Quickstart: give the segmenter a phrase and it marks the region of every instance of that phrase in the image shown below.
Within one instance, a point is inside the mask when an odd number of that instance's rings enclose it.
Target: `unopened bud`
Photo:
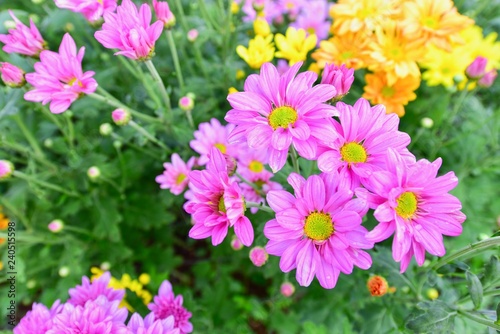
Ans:
[[[369,278],[367,282],[367,287],[369,291],[372,296],[380,297],[386,294],[388,291],[389,286],[385,278],[381,276],[377,275],[374,275]]]
[[[131,114],[128,110],[122,109],[117,109],[112,112],[112,118],[115,124],[121,126],[127,125],[130,121],[132,118]]]
[[[95,180],[99,178],[101,174],[99,167],[93,166],[89,168],[87,172],[88,177],[92,180]]]
[[[235,236],[231,241],[230,244],[233,250],[241,250],[243,247],[244,246],[239,239]]]
[[[142,273],[139,277],[138,279],[141,284],[146,285],[150,283],[151,279],[150,275],[146,273]]]
[[[289,282],[285,282],[281,285],[280,290],[281,294],[285,297],[289,297],[293,295],[295,291],[295,288],[293,284]]]
[[[429,288],[426,293],[427,297],[431,300],[434,300],[438,298],[439,296],[439,292],[438,290],[434,288]]]
[[[187,35],[187,39],[191,42],[193,42],[198,38],[199,34],[199,33],[197,29],[192,29],[188,31]]]
[[[48,228],[51,232],[56,233],[58,233],[63,230],[64,226],[64,225],[63,221],[59,219],[55,219],[48,224]]]
[[[105,271],[109,271],[111,267],[111,264],[109,262],[105,261],[106,262],[101,263],[100,268],[101,270]]]
[[[64,266],[60,268],[58,273],[59,273],[60,278],[61,277],[67,277],[70,273],[70,268],[66,266]]]
[[[260,267],[264,265],[267,262],[268,258],[268,254],[264,248],[260,247],[255,247],[250,250],[249,257],[252,262],[255,266]]]
[[[14,170],[14,166],[10,161],[4,160],[0,160],[0,180],[1,180],[9,178],[12,174]]]
[[[26,82],[24,76],[24,71],[18,67],[9,63],[5,62],[0,62],[0,70],[1,78],[5,85],[14,88],[19,88],[25,85]]]
[[[191,98],[187,96],[183,96],[185,97],[180,98],[179,103],[179,107],[184,111],[189,111],[193,109],[194,107],[194,100]]]
[[[50,138],[48,138],[44,140],[44,146],[48,148],[51,148],[53,145],[53,140]]]
[[[107,123],[104,123],[100,125],[99,130],[100,134],[104,136],[108,136],[113,132],[113,128],[112,128],[111,124]]]
[[[421,119],[421,125],[424,129],[425,128],[429,129],[433,127],[434,123],[432,119],[427,117],[425,117]]]

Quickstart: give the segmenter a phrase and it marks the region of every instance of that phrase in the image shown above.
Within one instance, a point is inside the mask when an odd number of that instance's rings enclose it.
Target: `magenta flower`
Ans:
[[[497,76],[497,72],[496,69],[494,69],[484,74],[484,76],[480,79],[478,81],[478,85],[481,87],[487,88],[491,86],[495,80]]]
[[[368,231],[361,225],[362,217],[368,210],[366,202],[360,199],[352,199],[354,193],[346,188],[339,187],[339,174],[330,174],[312,175],[307,180],[293,172],[287,179],[295,190],[295,196],[285,191],[270,191],[267,196],[267,200],[270,206],[276,213],[276,218],[266,223],[264,233],[269,240],[265,248],[269,254],[281,257],[280,262],[280,269],[285,273],[297,268],[296,278],[300,285],[308,287],[316,275],[321,286],[328,289],[335,287],[340,272],[351,274],[354,265],[366,270],[373,264],[370,255],[361,249],[369,249],[373,248],[373,242],[367,240],[365,236]]]
[[[23,86],[26,82],[24,76],[24,71],[16,66],[6,62],[0,62],[0,70],[1,78],[5,85],[14,88],[18,88]]]
[[[152,15],[150,6],[146,3],[141,5],[139,11],[134,3],[130,0],[123,0],[116,13],[109,12],[104,14],[104,18],[105,22],[102,26],[102,30],[98,31],[94,34],[95,38],[105,47],[111,49],[120,49],[115,55],[123,55],[131,59],[146,60],[151,58],[154,53],[155,42],[161,35],[163,28],[163,23],[158,21],[150,25]]]
[[[172,156],[172,163],[164,163],[165,170],[162,175],[157,176],[155,180],[160,184],[160,188],[165,189],[170,189],[173,195],[178,195],[182,193],[187,186],[189,182],[188,176],[195,162],[195,158],[193,157],[190,158],[186,164],[176,152]]]
[[[117,0],[54,0],[57,7],[70,10],[77,13],[81,13],[89,22],[94,23],[100,20],[105,13],[112,12],[116,9],[117,4]]]
[[[468,78],[475,80],[477,80],[481,78],[485,75],[486,66],[487,66],[488,59],[484,57],[479,56],[474,59],[474,61],[466,68],[465,72]]]
[[[245,204],[242,192],[237,182],[229,178],[228,174],[227,163],[221,152],[216,148],[212,148],[210,160],[207,165],[207,169],[200,171],[192,171],[189,175],[190,182],[189,185],[192,192],[192,197],[184,206],[185,211],[191,215],[195,223],[189,233],[190,238],[201,239],[212,237],[212,244],[215,246],[221,243],[227,235],[229,227],[234,227],[235,234],[245,246],[249,246],[253,243],[254,235],[253,228],[251,223],[245,215]]]
[[[373,173],[367,188],[375,194],[367,197],[372,208],[376,208],[374,216],[380,222],[372,231],[367,234],[367,239],[376,242],[384,240],[394,234],[392,250],[394,260],[401,263],[401,272],[405,272],[414,254],[419,267],[424,263],[426,250],[431,254],[437,256],[443,256],[445,252],[442,235],[457,236],[462,232],[462,223],[467,217],[460,211],[462,207],[459,199],[447,193],[457,185],[458,180],[452,171],[443,176],[435,177],[442,162],[440,158],[433,162],[422,159],[413,164],[409,164],[396,150],[389,149],[386,159],[387,170]]]
[[[269,149],[269,164],[274,173],[280,170],[286,162],[289,148],[292,144],[302,157],[311,160],[316,158],[318,142],[323,141],[329,143],[334,141],[337,137],[331,116],[337,115],[335,108],[324,103],[335,96],[336,92],[334,86],[321,84],[311,87],[318,77],[314,72],[308,71],[300,74],[295,77],[302,63],[300,62],[291,67],[287,72],[280,76],[276,68],[268,62],[262,66],[260,75],[253,74],[246,79],[244,91],[230,94],[227,98],[233,109],[228,112],[225,118],[228,122],[237,125],[229,137],[229,142],[247,142],[249,147],[253,149]]]
[[[189,320],[191,318],[192,314],[183,307],[183,299],[182,295],[175,296],[172,289],[172,286],[169,281],[165,280],[161,285],[159,289],[158,295],[154,297],[154,302],[149,304],[148,307],[154,314],[156,319],[167,319],[173,315],[174,321],[174,328],[180,329],[180,334],[190,333],[193,331],[193,327]]]
[[[83,72],[81,65],[85,49],[83,46],[77,53],[76,45],[72,37],[67,32],[64,36],[59,49],[59,53],[46,50],[40,54],[40,62],[36,63],[34,66],[36,72],[26,74],[26,81],[32,85],[34,89],[26,93],[24,97],[27,101],[42,102],[44,105],[50,102],[50,109],[52,113],[61,113],[67,110],[73,102],[77,100],[81,95],[93,93],[97,87],[97,82],[92,78],[95,73],[91,71]]]
[[[174,327],[175,319],[174,321],[174,316],[169,316],[164,319],[155,320],[155,314],[153,313],[148,314],[144,319],[137,313],[134,313],[129,321],[127,326],[131,332],[130,334],[181,334],[180,329]]]
[[[406,148],[410,141],[409,135],[398,131],[399,117],[394,114],[386,114],[385,109],[381,104],[371,108],[366,99],[359,99],[353,107],[338,101],[336,106],[339,112],[340,123],[334,122],[336,131],[339,137],[336,141],[329,144],[323,149],[317,160],[319,169],[326,173],[339,172],[342,180],[353,190],[365,183],[374,171],[385,169],[385,156],[388,148],[393,148],[410,161],[414,161],[414,157]]]
[[[295,21],[289,26],[299,29],[304,29],[309,33],[313,33],[317,36],[318,40],[318,46],[320,41],[326,39],[328,36],[330,27],[330,23],[328,20],[328,2],[323,0],[314,0],[312,1],[307,1],[306,5],[302,0],[299,6],[295,6],[300,8],[301,10]],[[290,0],[287,1],[291,2]]]
[[[31,19],[29,28],[25,25],[15,16],[11,10],[9,10],[9,14],[16,23],[16,28],[8,30],[9,34],[0,34],[0,42],[4,43],[3,51],[7,53],[17,53],[33,57],[37,57],[46,47],[46,43],[35,25]]]
[[[70,297],[67,303],[77,306],[84,306],[87,301],[92,301],[97,299],[102,296],[111,302],[114,301],[120,301],[124,298],[125,294],[125,290],[116,290],[112,288],[108,288],[108,286],[111,276],[109,272],[105,272],[104,274],[95,280],[91,284],[89,279],[86,276],[82,277],[82,286],[78,285],[74,288],[69,289],[69,293]]]
[[[132,117],[131,113],[127,110],[119,108],[114,110],[111,114],[112,119],[115,124],[119,126],[123,126],[126,125],[131,121]]]
[[[354,69],[348,69],[345,65],[337,66],[333,64],[326,64],[322,75],[321,82],[323,84],[328,84],[332,85],[336,88],[337,94],[334,98],[334,100],[341,100],[349,91],[354,80]]]
[[[13,330],[13,334],[44,334],[52,328],[53,322],[53,318],[62,310],[62,306],[58,299],[49,310],[45,305],[37,303],[33,303],[32,310],[27,312],[25,316],[21,319],[19,323]]]
[[[155,11],[157,17],[159,21],[163,22],[163,23],[166,29],[171,28],[175,25],[176,21],[176,19],[174,15],[170,9],[168,3],[165,1],[161,1],[153,0],[153,7]]]

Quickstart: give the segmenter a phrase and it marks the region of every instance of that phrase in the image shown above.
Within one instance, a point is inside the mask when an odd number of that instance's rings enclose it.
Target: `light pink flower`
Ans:
[[[4,43],[3,51],[7,53],[17,53],[33,57],[37,57],[46,47],[46,43],[35,25],[31,18],[29,28],[25,25],[15,16],[11,10],[8,11],[10,15],[16,23],[16,27],[13,29],[9,29],[8,34],[0,34],[0,42]]]
[[[330,27],[330,23],[328,20],[328,2],[323,0],[312,0],[305,3],[302,0],[297,7],[302,10],[294,22],[289,26],[299,29],[304,29],[309,33],[313,33],[318,37],[318,46],[320,42],[328,37]]]
[[[105,22],[102,26],[102,30],[98,31],[94,34],[95,38],[105,47],[111,49],[120,49],[115,55],[123,55],[132,59],[144,60],[149,59],[153,56],[154,52],[155,43],[162,33],[163,27],[163,23],[158,21],[150,25],[152,15],[150,6],[145,3],[141,5],[139,11],[134,3],[130,0],[123,0],[116,13],[109,12],[104,14],[104,18]]]
[[[26,82],[24,76],[24,71],[16,66],[6,62],[0,62],[0,71],[2,80],[6,85],[15,88],[23,87]]]
[[[494,69],[484,74],[484,76],[480,79],[478,80],[478,84],[480,87],[484,87],[487,88],[491,86],[495,80],[497,76],[497,72],[496,69]]]
[[[192,198],[184,205],[185,211],[191,214],[195,223],[189,233],[190,238],[201,239],[212,237],[212,244],[215,246],[221,243],[227,235],[229,227],[234,227],[235,234],[245,246],[250,246],[254,238],[254,231],[251,223],[245,215],[245,205],[241,190],[237,182],[228,176],[227,163],[221,152],[217,148],[212,148],[209,161],[206,170],[198,171],[192,171],[189,175],[190,182],[189,186],[192,193]]]
[[[194,42],[198,37],[199,33],[197,29],[190,29],[187,34],[187,38],[190,42]]]
[[[89,279],[85,276],[82,277],[82,286],[78,285],[74,288],[69,289],[70,299],[66,302],[69,304],[83,306],[85,305],[87,301],[92,301],[97,299],[101,296],[105,297],[108,301],[120,301],[124,298],[125,290],[116,290],[112,288],[108,288],[108,286],[111,276],[109,272],[105,272],[104,274],[95,280],[91,283]]]
[[[217,119],[213,118],[209,122],[201,123],[198,130],[194,132],[195,139],[190,141],[190,147],[201,156],[199,157],[198,164],[202,166],[208,162],[208,155],[213,147],[215,147],[222,153],[235,158],[238,152],[237,145],[231,144],[228,143],[228,136],[234,128],[234,125],[230,124],[223,126]]]
[[[77,13],[81,13],[89,22],[94,23],[100,20],[105,13],[112,12],[116,9],[117,4],[117,0],[54,0],[57,7],[70,10]]]
[[[251,261],[255,266],[260,267],[264,265],[267,262],[268,258],[268,254],[264,248],[262,247],[255,247],[250,250],[249,257]]]
[[[128,124],[132,118],[132,117],[131,113],[127,110],[119,108],[114,110],[111,115],[113,121],[116,125],[123,126]]]
[[[172,156],[172,163],[164,163],[165,171],[160,175],[155,178],[156,182],[160,184],[160,188],[165,189],[170,189],[173,195],[178,195],[182,193],[187,186],[189,182],[189,178],[188,176],[195,162],[195,158],[193,157],[190,158],[186,164],[176,152]]]
[[[64,36],[59,49],[59,53],[47,50],[41,52],[40,57],[40,61],[34,65],[35,73],[30,73],[26,74],[26,81],[32,85],[34,89],[24,94],[24,98],[29,101],[40,102],[45,105],[50,102],[50,109],[52,113],[61,113],[67,110],[73,102],[77,100],[81,95],[93,93],[97,87],[97,82],[93,79],[94,71],[82,72],[82,60],[86,49],[82,46],[78,52],[73,38],[67,32]]]
[[[176,22],[176,19],[174,15],[170,9],[168,3],[165,1],[161,1],[153,0],[153,6],[157,17],[159,21],[163,22],[163,23],[166,29],[170,28],[174,26]]]
[[[328,144],[326,148],[322,147],[317,161],[319,169],[326,173],[339,172],[341,178],[351,190],[354,190],[366,181],[374,171],[385,169],[385,158],[388,147],[395,149],[411,162],[416,160],[406,147],[411,140],[408,134],[398,131],[399,117],[395,114],[386,114],[384,106],[380,105],[371,108],[367,100],[359,99],[353,107],[338,101],[336,106],[339,112],[340,124],[336,120],[334,123],[338,138],[335,142]]]
[[[292,296],[295,291],[295,288],[293,284],[289,282],[283,282],[280,288],[280,292],[284,297],[288,297]]]
[[[335,108],[324,103],[337,95],[334,86],[321,84],[312,87],[318,76],[313,72],[309,71],[296,75],[302,63],[298,62],[286,72],[280,76],[276,68],[270,63],[266,63],[261,67],[260,75],[252,74],[245,81],[244,92],[231,93],[227,98],[233,109],[227,113],[225,119],[230,123],[237,125],[229,137],[229,142],[247,142],[249,147],[253,149],[269,149],[269,164],[274,173],[280,170],[286,162],[290,145],[294,147],[302,157],[311,160],[316,158],[318,142],[323,141],[329,143],[334,141],[337,137],[331,116],[337,115]]]
[[[337,66],[333,64],[326,64],[322,74],[321,83],[324,84],[328,84],[332,85],[336,88],[337,94],[334,98],[334,100],[339,100],[343,98],[349,91],[351,87],[354,80],[354,69],[348,69],[345,65]]]
[[[328,289],[335,287],[340,272],[350,274],[353,270],[354,265],[366,270],[373,264],[370,255],[361,249],[369,249],[373,247],[373,242],[367,240],[365,236],[367,231],[361,224],[363,215],[367,212],[366,202],[360,199],[352,199],[354,193],[346,188],[338,187],[339,178],[338,174],[311,175],[307,180],[295,173],[291,173],[287,180],[295,190],[295,196],[285,191],[270,191],[267,196],[267,200],[270,206],[276,213],[276,218],[266,223],[264,230],[264,234],[269,240],[265,248],[269,254],[281,257],[280,262],[280,269],[284,272],[289,272],[296,268],[296,278],[301,286],[309,286],[316,275],[321,286]]]
[[[128,334],[181,334],[180,328],[175,328],[175,319],[173,315],[169,316],[164,319],[155,320],[155,314],[152,312],[143,319],[138,313],[134,313],[128,322],[127,326],[131,332]]]
[[[394,234],[393,245],[393,257],[396,262],[401,262],[401,272],[405,271],[414,255],[419,266],[424,264],[426,250],[434,256],[443,256],[445,252],[442,235],[457,236],[462,233],[462,223],[467,217],[460,211],[462,206],[458,198],[447,193],[457,185],[458,180],[452,171],[443,176],[435,177],[442,162],[440,158],[433,162],[422,159],[413,164],[409,164],[396,150],[389,149],[386,158],[386,171],[375,172],[370,178],[368,187],[374,194],[367,197],[371,207],[376,209],[373,216],[380,222],[372,231],[367,234],[367,239],[376,242],[384,240]]]
[[[53,323],[53,319],[62,309],[63,305],[61,305],[58,299],[49,310],[45,305],[37,303],[33,303],[31,311],[28,311],[25,316],[21,319],[19,323],[13,330],[13,334],[46,334],[46,332],[52,328]]]
[[[466,69],[465,72],[468,78],[475,80],[477,80],[481,78],[485,75],[486,66],[487,66],[488,59],[484,57],[478,56],[473,61]]]

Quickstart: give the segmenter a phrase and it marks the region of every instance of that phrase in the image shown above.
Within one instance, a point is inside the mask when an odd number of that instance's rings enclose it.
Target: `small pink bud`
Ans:
[[[485,71],[488,60],[489,59],[479,56],[474,59],[474,61],[467,67],[465,72],[468,78],[475,80],[477,80],[481,78],[485,75]]]
[[[268,254],[263,247],[255,247],[250,250],[250,251],[249,255],[250,259],[255,266],[260,267],[264,265],[267,262],[268,258]]]
[[[89,168],[87,172],[88,177],[92,180],[95,180],[99,178],[101,174],[99,167],[93,166]]]
[[[491,86],[495,80],[497,76],[497,71],[494,69],[484,74],[484,76],[480,79],[478,80],[477,84],[481,87],[487,88]]]
[[[243,247],[244,246],[239,239],[235,236],[231,241],[231,243],[230,243],[233,250],[241,250]]]
[[[252,5],[253,9],[257,12],[259,12],[263,11],[265,4],[265,0],[254,0],[252,1]]]
[[[323,72],[321,80],[321,84],[328,84],[333,86],[336,90],[336,95],[333,99],[334,101],[338,101],[342,99],[349,91],[351,87],[354,80],[354,69],[348,69],[345,65],[337,66],[333,64],[326,64]]]
[[[188,96],[183,96],[185,97],[180,98],[179,102],[179,106],[182,110],[187,111],[189,111],[193,109],[194,107],[194,99]]]
[[[4,160],[0,160],[0,180],[9,178],[12,174],[14,170],[14,166],[13,165],[10,161]]]
[[[62,220],[58,219],[52,221],[48,224],[48,228],[51,232],[56,233],[60,232],[64,227],[64,224]]]
[[[176,19],[174,15],[171,11],[167,2],[163,1],[161,1],[153,0],[153,6],[157,17],[159,21],[162,21],[167,29],[171,28],[175,25],[176,21]]]
[[[21,69],[9,63],[5,62],[0,62],[0,68],[1,78],[4,83],[8,86],[14,88],[18,88],[24,86],[26,82],[24,76],[25,72]]]
[[[289,282],[285,282],[281,285],[280,290],[281,294],[285,297],[289,297],[293,295],[295,291],[295,288],[293,284]]]
[[[112,112],[112,118],[115,124],[121,126],[127,125],[130,121],[132,117],[131,118],[131,114],[129,111],[122,109],[117,109]]]
[[[190,29],[187,34],[187,38],[190,42],[194,42],[197,38],[199,34],[198,30],[196,29]]]

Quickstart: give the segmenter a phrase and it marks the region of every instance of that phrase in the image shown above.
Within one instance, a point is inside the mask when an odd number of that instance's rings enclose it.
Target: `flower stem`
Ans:
[[[174,38],[173,37],[172,31],[171,29],[167,29],[166,34],[171,51],[172,56],[180,88],[181,92],[185,91],[184,90],[184,82],[182,73],[178,56],[178,54]]]
[[[186,112],[186,116],[189,124],[191,127],[191,128],[195,129],[194,121],[193,120],[191,110],[187,110]]]
[[[293,167],[296,173],[300,174],[300,169],[298,161],[298,156],[296,151],[294,147],[291,147],[291,156]]]
[[[79,194],[72,191],[69,191],[65,189],[50,183],[40,180],[37,178],[30,175],[28,175],[18,171],[14,171],[13,176],[28,181],[26,182],[31,182],[55,191],[57,191],[73,197],[77,197],[81,196]]]
[[[259,209],[270,213],[274,213],[274,211],[269,207],[263,204],[258,203],[254,202],[245,202],[247,208],[251,208],[254,207]]]
[[[130,126],[143,135],[149,140],[162,148],[167,151],[169,151],[169,149],[166,145],[161,142],[151,134],[142,127],[133,121],[131,120],[129,123]]]
[[[32,134],[28,129],[24,123],[20,115],[16,113],[13,117],[21,131],[33,149],[36,155],[44,159],[45,159],[45,156],[39,145],[37,141]]]
[[[243,182],[249,185],[259,194],[261,193],[261,191],[256,184],[250,181],[245,178],[240,174],[237,172],[234,174]]]
[[[146,60],[145,63],[153,78],[160,90],[160,92],[164,101],[166,113],[165,116],[166,116],[166,120],[170,123],[172,115],[170,100],[169,96],[167,92],[164,84],[156,68],[151,60]]]
[[[485,291],[483,293],[483,297],[492,296],[496,296],[500,295],[500,289],[495,289],[491,290]],[[471,298],[470,294],[466,296],[458,301],[458,304],[462,304],[468,302]]]
[[[175,0],[176,7],[179,14],[181,25],[182,25],[185,32],[189,31],[188,27],[187,22],[185,18],[185,14],[183,10],[182,4],[180,0]]]
[[[28,219],[27,218],[18,208],[9,201],[7,200],[6,196],[2,196],[1,198],[0,196],[0,204],[4,207],[16,217],[24,226],[26,230],[26,231],[30,232],[32,229]]]
[[[470,312],[469,311],[458,309],[458,313],[466,317],[467,318],[476,322],[487,326],[497,330],[500,330],[500,324],[498,324],[491,320],[486,319]]]

